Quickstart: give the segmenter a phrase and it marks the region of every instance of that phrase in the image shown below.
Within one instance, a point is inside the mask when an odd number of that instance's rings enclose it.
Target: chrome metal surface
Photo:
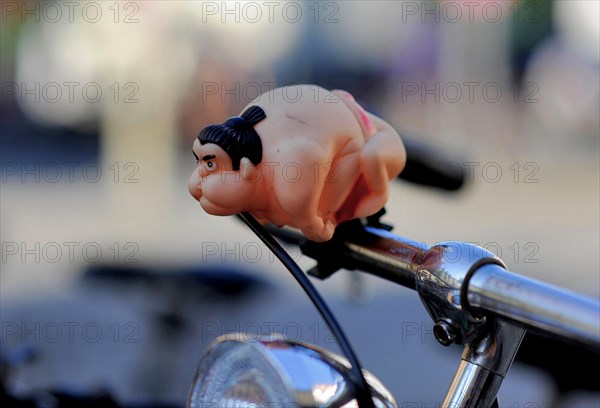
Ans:
[[[465,346],[462,356],[462,360],[444,400],[443,407],[487,407],[491,406],[496,397],[499,388],[515,357],[521,342],[525,334],[525,329],[499,319],[492,318],[487,320],[485,327],[478,336],[470,340]]]
[[[512,363],[524,336],[527,331],[523,328],[500,319],[490,318],[487,323],[484,334],[474,339],[466,345],[462,357],[462,359],[475,364],[503,377],[505,376]]]
[[[466,306],[477,315],[484,315],[488,311],[523,324],[525,327],[556,335],[599,350],[600,346],[600,301],[535,280],[523,277],[505,270],[497,265],[488,264],[479,266],[468,280],[468,284],[464,293]],[[355,269],[360,269],[397,283],[412,289],[416,289],[416,276],[420,265],[430,250],[426,244],[412,241],[381,229],[365,227],[374,238],[371,242],[359,242],[347,241],[345,245],[348,256],[355,260]],[[461,247],[461,257],[456,250],[453,256],[459,259],[473,260],[483,254],[474,247]],[[455,299],[456,292],[444,292]],[[451,254],[446,260],[456,262]]]
[[[517,322],[527,327],[550,333],[585,344],[597,350],[600,349],[600,301],[544,283],[509,272],[495,265],[484,265],[475,272],[469,281],[467,289],[467,296],[470,307],[483,313],[488,311]]]
[[[454,377],[444,400],[441,405],[442,408],[487,408],[491,407],[496,397],[496,393],[503,379],[503,377],[488,370],[476,364],[462,360]]]
[[[222,377],[213,372],[212,367],[217,363],[216,359],[228,359],[227,366],[249,365],[248,360],[263,362],[261,369],[247,367],[255,371],[251,378],[265,378],[269,381],[262,381],[270,386],[275,384],[286,389],[277,395],[286,394],[284,404],[292,404],[297,407],[301,407],[357,405],[354,396],[354,390],[348,374],[351,366],[345,359],[327,351],[313,346],[285,340],[281,336],[249,341],[236,334],[229,334],[218,338],[210,345],[201,360],[188,403],[188,407],[203,406],[219,406],[224,401],[207,400],[204,393],[207,383],[217,381]],[[364,374],[370,389],[376,408],[398,408],[392,395],[375,376],[364,370]],[[254,386],[251,390],[253,396],[264,396],[264,392]],[[281,401],[260,400],[254,401],[249,399],[248,403],[267,403],[276,404]],[[232,392],[235,396],[235,402],[240,402],[239,392]],[[239,353],[243,358],[236,357],[236,351],[242,349],[244,353]],[[226,348],[225,354],[218,348]]]
[[[472,244],[460,242],[445,242],[432,247],[424,256],[418,268],[416,284],[418,293],[428,312],[435,322],[445,321],[454,331],[454,342],[461,344],[468,341],[477,334],[479,327],[485,323],[485,319],[473,316],[468,309],[466,299],[465,285],[472,272],[485,263],[503,264],[494,254]],[[446,345],[442,336],[441,343]]]
[[[415,280],[419,264],[429,248],[426,244],[406,239],[380,229],[369,227],[365,227],[371,238],[368,243],[361,242],[357,243],[349,241],[345,243],[346,255],[353,260],[356,268],[360,269],[412,289],[416,289]]]
[[[524,334],[525,330],[492,317],[472,315],[468,302],[467,290],[470,279],[481,267],[488,264],[495,265],[497,269],[504,270],[502,261],[490,252],[471,244],[460,242],[445,242],[432,247],[422,259],[417,272],[417,290],[428,312],[435,322],[434,333],[437,340],[443,345],[447,346],[452,343],[464,343],[465,347],[461,363],[443,404],[444,407],[489,407],[495,399],[499,387],[515,356]]]

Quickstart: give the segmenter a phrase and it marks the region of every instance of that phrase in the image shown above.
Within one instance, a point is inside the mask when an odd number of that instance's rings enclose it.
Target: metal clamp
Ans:
[[[416,287],[420,297],[430,315],[435,323],[434,330],[435,337],[442,345],[447,346],[453,343],[462,344],[477,336],[479,330],[485,322],[485,317],[474,315],[468,308],[467,294],[466,289],[468,281],[474,271],[482,265],[492,263],[505,267],[502,261],[492,253],[480,247],[469,243],[448,241],[438,244],[429,249],[421,261],[416,277]]]
[[[524,329],[492,316],[481,316],[470,310],[468,299],[468,282],[473,275],[482,265],[495,264],[505,269],[503,262],[491,252],[472,244],[461,242],[445,242],[432,247],[422,259],[416,275],[416,287],[420,297],[435,323],[433,331],[438,342],[445,346],[455,343],[465,345],[460,364],[441,407],[491,407],[496,399],[497,391],[512,362],[525,333]]]

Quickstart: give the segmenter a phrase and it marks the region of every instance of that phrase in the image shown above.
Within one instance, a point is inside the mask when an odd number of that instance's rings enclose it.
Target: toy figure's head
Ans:
[[[251,106],[242,115],[230,118],[223,124],[209,126],[202,130],[193,146],[193,152],[199,165],[190,178],[188,185],[189,190],[193,197],[199,201],[205,211],[214,215],[232,215],[246,210],[256,194],[258,188],[256,166],[262,161],[262,141],[253,126],[267,116],[259,106]]]

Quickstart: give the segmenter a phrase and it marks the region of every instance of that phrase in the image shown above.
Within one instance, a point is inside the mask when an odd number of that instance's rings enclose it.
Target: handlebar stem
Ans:
[[[467,290],[471,277],[483,265],[493,265],[504,269],[504,264],[497,256],[482,248],[469,243],[449,241],[438,244],[430,248],[421,259],[416,274],[416,289],[429,314],[435,323],[433,332],[437,340],[445,346],[455,343],[465,345],[461,362],[441,407],[491,407],[495,400],[497,392],[515,356],[526,330],[494,317],[475,314],[469,307]]]
[[[485,325],[485,330],[481,331],[480,335],[470,340],[465,346],[460,363],[442,404],[442,408],[465,407],[473,408],[478,407],[491,407],[496,399],[497,393],[503,380],[515,357],[526,331],[525,329],[504,320],[492,317],[488,319]]]

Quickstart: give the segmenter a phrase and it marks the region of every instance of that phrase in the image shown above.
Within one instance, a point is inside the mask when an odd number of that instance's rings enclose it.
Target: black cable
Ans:
[[[361,367],[355,354],[351,346],[336,319],[319,293],[302,270],[279,244],[251,214],[245,212],[238,215],[261,240],[275,255],[290,272],[309,297],[319,312],[331,331],[351,365],[351,369],[349,374],[356,391],[356,398],[360,408],[374,408],[373,402],[369,387],[363,375]]]

